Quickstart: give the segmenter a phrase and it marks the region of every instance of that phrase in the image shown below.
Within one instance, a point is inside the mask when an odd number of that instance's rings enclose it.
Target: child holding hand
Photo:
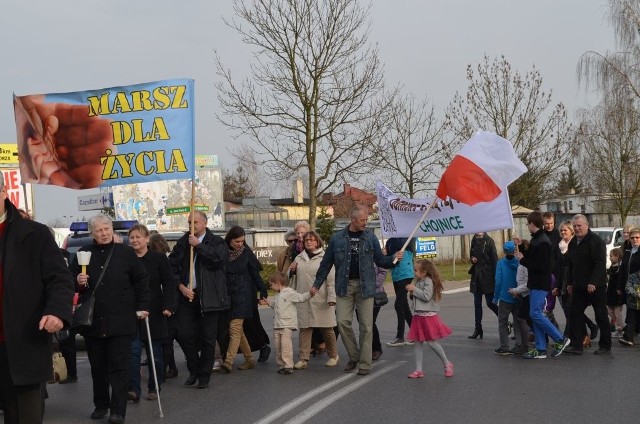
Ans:
[[[416,364],[416,370],[409,374],[408,378],[423,378],[424,374],[422,369],[423,347],[424,341],[438,355],[444,364],[446,377],[453,377],[453,364],[448,360],[442,347],[437,341],[451,334],[451,329],[441,321],[438,315],[439,307],[439,302],[442,296],[443,286],[438,272],[434,264],[428,260],[423,259],[415,261],[414,272],[415,277],[412,283],[408,284],[406,288],[409,292],[414,305],[414,312],[407,340],[413,341]]]
[[[269,277],[269,282],[271,289],[277,293],[274,298],[270,303],[265,299],[260,300],[260,304],[270,306],[274,311],[274,318],[273,329],[275,342],[276,356],[276,361],[279,367],[278,373],[283,374],[292,374],[294,361],[293,359],[292,332],[297,329],[298,324],[296,303],[307,302],[311,296],[310,292],[304,293],[300,293],[289,287],[289,281],[285,274],[281,272],[276,272]]]

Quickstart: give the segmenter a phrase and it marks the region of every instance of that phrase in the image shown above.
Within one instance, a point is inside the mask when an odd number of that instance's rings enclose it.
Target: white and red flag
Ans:
[[[506,190],[507,186],[527,171],[526,167],[520,160],[514,150],[511,142],[491,132],[485,131],[478,131],[467,142],[456,155],[443,174],[436,193],[437,197],[443,200],[449,198],[471,206],[481,202],[490,202],[499,197],[502,192]]]

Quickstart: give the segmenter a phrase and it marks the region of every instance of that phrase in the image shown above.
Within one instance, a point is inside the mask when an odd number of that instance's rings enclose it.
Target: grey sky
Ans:
[[[187,77],[196,79],[196,151],[200,154],[218,154],[225,168],[234,163],[227,150],[238,143],[214,118],[218,108],[213,84],[216,80],[212,51],[217,50],[237,79],[245,75],[252,56],[235,33],[222,23],[221,16],[232,17],[231,1],[157,0],[109,0],[100,2],[81,0],[0,0],[0,32],[2,65],[0,73],[0,98],[6,99],[0,109],[0,143],[16,142],[11,93],[24,94],[77,91],[165,79]],[[613,34],[604,17],[607,7],[607,0],[539,0],[535,2],[518,0],[378,0],[373,2],[370,41],[377,44],[390,87],[402,83],[406,92],[412,92],[418,97],[429,96],[440,112],[444,110],[456,92],[466,89],[465,71],[467,63],[478,63],[485,53],[491,57],[504,54],[513,67],[525,73],[534,63],[541,72],[546,90],[552,89],[554,102],[564,102],[572,119],[576,110],[596,100],[577,88],[575,71],[577,60],[587,50],[603,51],[613,48]],[[46,223],[57,216],[81,214],[76,209],[76,196],[94,193],[37,185],[35,203],[36,219]]]

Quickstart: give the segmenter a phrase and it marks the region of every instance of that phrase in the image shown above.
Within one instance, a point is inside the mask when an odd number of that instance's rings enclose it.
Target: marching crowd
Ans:
[[[160,234],[151,234],[143,224],[129,229],[129,247],[118,240],[109,217],[97,214],[88,221],[94,243],[79,250],[92,253],[88,266],[72,259],[68,269],[46,227],[20,217],[5,195],[0,210],[0,237],[24,238],[42,251],[30,252],[23,265],[33,276],[39,298],[22,302],[21,311],[8,310],[12,302],[2,302],[6,331],[0,332],[1,391],[5,423],[41,422],[44,412],[42,381],[47,380],[51,335],[71,326],[70,337],[60,343],[70,373],[61,383],[76,383],[75,350],[67,344],[78,333],[84,336],[91,370],[94,408],[91,419],[107,417],[110,424],[124,424],[128,401],[138,402],[142,396],[140,367],[142,347],[155,367],[149,371],[146,399],[157,399],[164,379],[178,377],[173,348],[176,339],[184,354],[189,374],[183,384],[206,390],[213,372],[227,373],[255,368],[254,351],[260,351],[258,362],[268,360],[273,345],[278,373],[285,375],[307,368],[310,357],[327,353],[326,367],[339,365],[337,338],[339,334],[347,351],[343,371],[369,375],[373,361],[382,356],[382,343],[375,323],[380,307],[388,301],[383,286],[387,270],[391,268],[398,324],[396,336],[387,346],[414,345],[415,370],[407,375],[412,379],[423,378],[423,347],[425,343],[442,361],[445,378],[454,376],[454,368],[438,341],[452,333],[438,315],[443,286],[438,270],[430,260],[414,259],[412,245],[405,239],[389,239],[383,249],[374,234],[366,229],[368,209],[360,205],[353,208],[349,225],[335,233],[327,243],[302,220],[285,237],[288,247],[277,260],[277,270],[267,278],[274,296],[268,300],[267,287],[260,276],[261,265],[246,243],[244,229],[233,226],[222,239],[207,228],[207,215],[196,210],[188,217],[193,229],[178,240],[172,251]],[[640,229],[625,227],[625,246],[610,253],[612,265],[607,272],[605,243],[589,229],[587,218],[579,214],[554,229],[553,215],[533,211],[527,218],[531,240],[516,238],[503,244],[504,257],[499,260],[493,240],[486,233],[475,234],[471,244],[471,290],[474,294],[475,326],[471,339],[482,338],[482,298],[499,319],[500,346],[494,351],[501,355],[519,354],[530,360],[567,353],[581,354],[599,334],[597,356],[610,353],[612,333],[625,346],[633,346],[636,323],[640,323],[638,294],[640,289]],[[75,323],[71,309],[74,281],[79,305],[93,304],[90,323]],[[273,307],[273,340],[272,344],[260,320],[258,304]],[[8,300],[15,300],[12,267],[0,275],[0,292]],[[2,261],[29,245],[5,239]],[[553,315],[557,297],[565,315],[567,326],[561,331]],[[15,328],[22,326],[35,335],[19,341]],[[292,344],[292,331],[299,330],[297,359]],[[39,367],[20,368],[21,355]],[[589,304],[594,309],[595,325],[584,313]],[[244,359],[238,366],[233,363],[238,351]],[[358,323],[358,339],[353,328],[354,312]],[[514,330],[515,346],[510,347],[509,334]],[[31,324],[36,314],[39,322]],[[409,329],[405,340],[405,323]]]

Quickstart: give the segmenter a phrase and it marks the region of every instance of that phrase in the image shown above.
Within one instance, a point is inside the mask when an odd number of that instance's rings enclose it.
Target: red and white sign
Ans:
[[[4,177],[4,183],[7,190],[7,198],[18,208],[27,210],[27,203],[25,200],[25,188],[21,185],[21,181],[19,168],[0,168],[0,170]],[[29,205],[32,206],[31,198],[32,200],[31,185],[27,183],[26,188],[26,195],[29,200]]]

